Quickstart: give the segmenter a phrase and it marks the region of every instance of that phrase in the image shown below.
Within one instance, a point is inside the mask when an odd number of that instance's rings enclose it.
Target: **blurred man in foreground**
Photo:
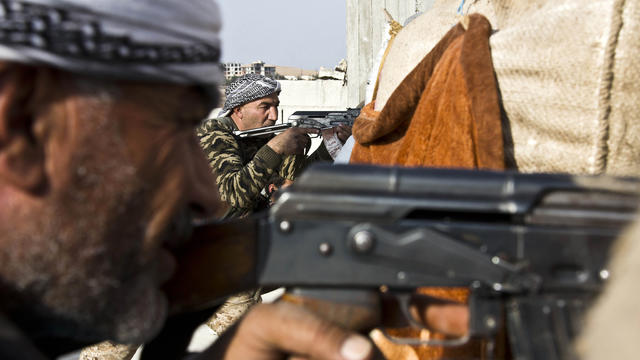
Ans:
[[[194,217],[211,217],[218,204],[214,181],[193,130],[216,100],[219,50],[217,35],[219,24],[218,9],[213,1],[127,0],[36,0],[1,2],[3,35],[0,39],[0,277],[0,359],[49,359],[79,346],[109,339],[121,343],[145,343],[163,327],[168,306],[160,285],[170,277],[176,265],[169,250],[179,244]],[[244,317],[228,341],[219,341],[205,354],[217,358],[279,358],[288,353],[316,358],[361,359],[370,356],[371,345],[363,338],[334,327],[298,309],[283,305],[260,305]]]

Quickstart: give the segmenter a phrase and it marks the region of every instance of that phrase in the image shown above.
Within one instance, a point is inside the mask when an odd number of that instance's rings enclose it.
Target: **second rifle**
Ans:
[[[297,111],[290,115],[287,122],[280,124],[252,129],[246,130],[238,130],[234,131],[234,135],[242,138],[246,138],[268,136],[284,131],[291,127],[298,127],[315,129],[319,131],[336,127],[340,125],[352,126],[354,121],[360,115],[360,109],[356,108],[349,108],[344,111]]]

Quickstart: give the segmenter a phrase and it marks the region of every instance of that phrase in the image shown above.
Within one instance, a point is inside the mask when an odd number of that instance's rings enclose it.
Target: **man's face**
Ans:
[[[120,84],[109,91],[90,80],[75,81],[68,74],[47,73],[37,86],[41,96],[34,102],[37,109],[33,120],[36,139],[42,142],[43,164],[47,178],[46,189],[41,193],[23,192],[0,181],[0,286],[2,297],[8,293],[15,302],[6,305],[31,330],[79,339],[95,340],[108,339],[123,342],[143,342],[159,330],[166,317],[167,305],[159,286],[169,278],[176,264],[167,249],[170,240],[180,237],[176,229],[183,229],[193,215],[210,216],[218,202],[213,178],[192,129],[208,112],[193,89],[179,86]]]
[[[273,93],[273,94],[245,104],[234,109],[233,113],[236,124],[240,130],[247,130],[261,127],[274,125],[278,118],[278,114],[279,98],[277,93]]]

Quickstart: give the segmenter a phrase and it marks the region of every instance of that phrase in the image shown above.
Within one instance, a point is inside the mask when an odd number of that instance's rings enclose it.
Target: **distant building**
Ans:
[[[229,63],[224,63],[224,70],[225,78],[228,79],[244,75],[244,71],[243,66],[241,63],[236,62],[233,62]]]
[[[236,62],[223,63],[225,70],[225,78],[229,79],[247,74],[251,74],[254,73],[273,78],[276,76],[276,65],[268,65],[261,61],[256,61],[249,64],[243,64]]]
[[[282,66],[270,65],[266,64],[262,61],[256,61],[249,64],[244,64],[237,62],[233,62],[223,63],[225,77],[227,80],[247,74],[255,73],[275,79],[298,80],[313,80],[317,79],[319,74],[318,70],[305,70],[301,68]],[[326,70],[323,74],[323,78],[333,78],[326,75]]]
[[[276,67],[273,65],[267,65],[261,61],[256,61],[249,64],[243,66],[245,74],[255,73],[258,74],[269,77],[274,77],[276,73]]]

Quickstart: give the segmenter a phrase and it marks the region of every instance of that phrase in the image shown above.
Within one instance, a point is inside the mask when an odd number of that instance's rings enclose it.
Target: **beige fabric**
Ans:
[[[238,320],[243,315],[248,311],[250,307],[261,302],[261,289],[256,289],[239,293],[229,297],[226,301],[207,321],[207,325],[219,336]]]
[[[638,341],[638,337],[640,333],[640,308],[638,301],[640,294],[640,283],[637,278],[640,273],[640,217],[631,229],[617,242],[612,263],[610,267],[611,279],[604,292],[590,313],[585,330],[579,339],[577,349],[581,359],[586,360],[615,359],[637,359],[640,355],[640,347]]]
[[[525,172],[554,171],[577,173],[628,175],[640,174],[640,70],[634,58],[640,49],[640,0],[478,0],[467,2],[464,13],[480,12],[488,18],[497,31],[491,38],[492,57],[507,119],[504,128],[508,165]],[[460,0],[436,0],[433,9],[408,24],[396,37],[381,74],[375,109],[381,110],[394,89],[456,21],[456,11]]]
[[[107,341],[88,347],[84,348],[79,356],[78,360],[128,360],[132,358],[136,352],[139,346],[137,345],[125,345],[117,344]]]

